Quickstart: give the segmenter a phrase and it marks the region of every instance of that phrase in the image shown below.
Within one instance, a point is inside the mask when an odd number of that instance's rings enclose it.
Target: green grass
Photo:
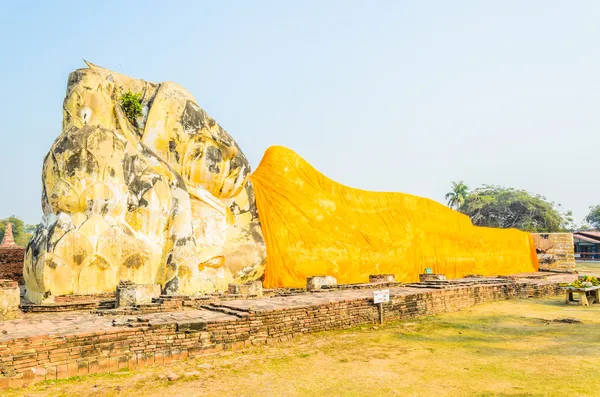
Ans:
[[[478,306],[462,312],[397,322],[375,327],[367,326],[341,331],[327,332],[304,336],[287,343],[222,354],[124,374],[102,375],[37,385],[24,390],[12,390],[4,394],[8,397],[25,396],[165,396],[316,396],[597,396],[600,389],[600,336],[600,307],[565,306],[562,297],[548,299],[504,301]],[[181,377],[170,383],[161,374],[174,372]],[[582,323],[569,324],[553,321],[572,317]]]

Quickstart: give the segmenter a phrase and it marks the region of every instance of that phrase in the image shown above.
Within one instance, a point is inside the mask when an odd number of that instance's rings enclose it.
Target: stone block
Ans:
[[[255,281],[242,284],[229,284],[228,290],[230,294],[236,294],[256,296],[263,296],[263,287],[261,281]]]
[[[16,281],[8,280],[0,280],[0,319],[5,319],[14,318],[18,312],[18,307],[20,303],[20,291],[18,285]]]
[[[137,284],[127,281],[121,281],[117,287],[116,294],[116,307],[129,307],[133,306],[152,303],[152,300],[159,297],[161,293],[161,288],[159,284]]]
[[[369,275],[369,283],[392,283],[396,282],[395,275],[393,274],[372,274],[374,275]]]
[[[315,276],[307,278],[307,290],[311,291],[314,290],[318,290],[325,286],[330,286],[337,285],[337,279],[331,276]]]
[[[446,276],[442,274],[420,274],[419,276],[420,282],[433,281],[442,281],[446,280]]]
[[[572,233],[532,233],[533,239],[535,244],[539,265],[539,270],[544,270],[548,271],[572,273],[575,269],[574,246]]]

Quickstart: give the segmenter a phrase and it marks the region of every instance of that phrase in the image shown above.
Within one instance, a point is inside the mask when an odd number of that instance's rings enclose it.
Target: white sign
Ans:
[[[374,299],[374,303],[377,304],[387,302],[389,302],[389,290],[380,290],[378,291],[374,291],[373,293]]]

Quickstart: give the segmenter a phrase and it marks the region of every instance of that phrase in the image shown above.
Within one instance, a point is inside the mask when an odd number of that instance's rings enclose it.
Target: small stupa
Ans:
[[[4,236],[1,243],[0,244],[0,248],[20,248],[15,242],[12,229],[12,223],[9,222],[6,224]]]

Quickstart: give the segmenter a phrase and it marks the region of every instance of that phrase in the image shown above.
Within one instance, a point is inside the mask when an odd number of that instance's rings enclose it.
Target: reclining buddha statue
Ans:
[[[42,204],[44,216],[26,252],[24,271],[27,298],[33,302],[51,301],[54,295],[103,293],[113,291],[120,280],[126,279],[138,283],[159,283],[167,294],[206,293],[225,289],[229,283],[253,280],[261,276],[264,268],[265,250],[252,185],[249,179],[250,169],[248,161],[232,137],[198,106],[192,95],[182,87],[171,82],[156,84],[128,77],[88,63],[88,67],[70,73],[64,102],[62,132],[53,144],[44,161]],[[141,107],[141,113],[128,112],[123,99],[132,93]]]
[[[44,217],[26,251],[24,269],[27,299],[35,303],[52,301],[56,295],[110,293],[122,279],[138,284],[160,284],[163,294],[193,295],[223,291],[231,284],[261,279],[265,287],[302,287],[310,276],[331,275],[341,283],[364,283],[371,274],[393,274],[397,281],[415,282],[426,269],[453,278],[471,274],[496,275],[535,271],[539,268],[532,235],[515,229],[503,230],[473,226],[469,217],[432,200],[403,193],[370,192],[344,186],[324,176],[293,151],[277,146],[268,149],[256,171],[251,174],[249,163],[232,137],[201,109],[188,91],[174,83],[155,84],[118,74],[88,63],[88,67],[70,74],[63,109],[63,128],[44,161],[42,175],[43,187],[42,202]]]

